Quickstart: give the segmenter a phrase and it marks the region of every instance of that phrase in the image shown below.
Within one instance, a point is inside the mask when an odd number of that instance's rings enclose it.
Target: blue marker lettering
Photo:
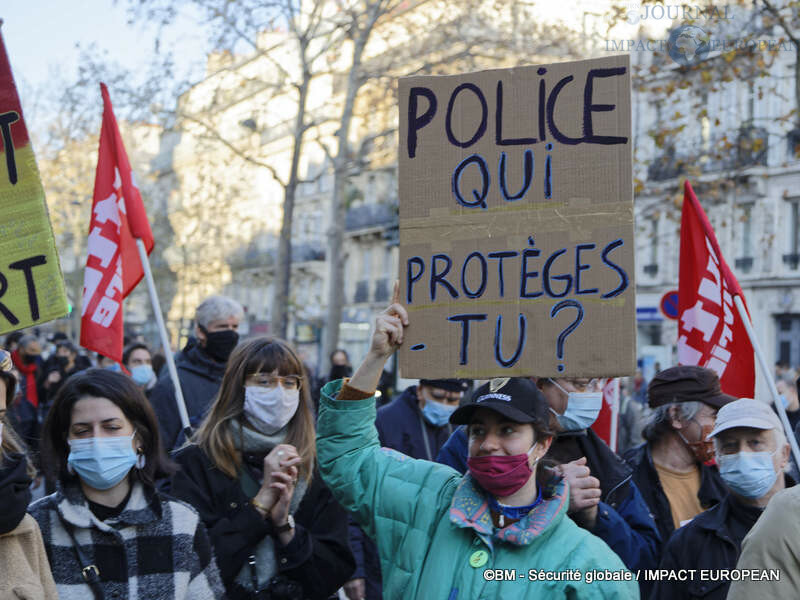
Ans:
[[[507,368],[513,366],[519,359],[525,346],[526,338],[526,316],[520,312],[519,317],[519,331],[516,351],[510,359],[504,359],[502,352],[502,315],[498,315],[496,325],[494,342],[495,354],[495,359],[502,367]]]
[[[458,292],[448,281],[444,279],[449,272],[452,266],[452,260],[447,255],[441,254],[432,255],[430,286],[430,295],[431,301],[435,301],[436,297],[436,288],[437,284],[442,285],[448,292],[452,298],[458,298]],[[440,273],[437,267],[437,262],[441,260],[445,261],[445,270]]]
[[[575,294],[593,294],[598,292],[599,288],[591,288],[582,290],[580,281],[581,275],[581,271],[590,269],[591,265],[581,263],[581,252],[584,250],[591,250],[596,248],[596,244],[592,243],[587,243],[585,244],[580,244],[576,246],[575,263]]]

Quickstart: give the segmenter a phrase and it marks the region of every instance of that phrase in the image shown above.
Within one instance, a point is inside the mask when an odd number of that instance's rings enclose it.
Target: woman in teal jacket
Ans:
[[[375,425],[375,401],[373,396],[386,360],[402,342],[408,315],[396,301],[378,317],[368,356],[348,383],[333,381],[323,387],[318,422],[317,448],[321,474],[333,494],[377,543],[383,575],[384,599],[456,600],[596,598],[639,599],[637,583],[614,552],[603,541],[579,527],[566,516],[569,495],[566,483],[553,472],[536,465],[552,442],[552,432],[547,431],[546,404],[533,385],[523,379],[494,380],[477,391],[473,402],[453,414],[451,422],[469,424],[469,473],[462,476],[448,466],[411,458],[391,450],[380,448]]]

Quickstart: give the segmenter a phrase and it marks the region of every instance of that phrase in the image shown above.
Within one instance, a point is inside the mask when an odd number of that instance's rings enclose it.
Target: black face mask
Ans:
[[[213,332],[209,332],[201,325],[200,329],[206,336],[206,342],[204,348],[205,352],[215,360],[222,363],[226,362],[239,341],[239,336],[237,332],[229,329]]]
[[[332,381],[352,376],[352,368],[348,365],[332,365],[329,374],[329,381]]]
[[[34,363],[37,357],[38,359],[38,355],[21,354],[21,358],[23,363],[25,364],[29,364]]]
[[[64,368],[68,367],[69,361],[69,357],[61,356],[56,356],[56,361],[59,367]]]
[[[31,480],[27,473],[25,461],[21,455],[6,455],[0,459],[0,534],[5,533],[15,529],[24,516],[31,498],[29,487]]]

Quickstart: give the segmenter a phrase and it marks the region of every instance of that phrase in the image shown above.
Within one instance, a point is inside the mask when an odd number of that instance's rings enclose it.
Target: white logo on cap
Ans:
[[[510,378],[495,378],[490,380],[489,384],[490,392],[496,392],[506,385],[510,380]]]
[[[497,393],[491,393],[479,397],[477,400],[479,403],[486,400],[491,399],[496,399],[505,401],[509,403],[512,399],[510,395]]]

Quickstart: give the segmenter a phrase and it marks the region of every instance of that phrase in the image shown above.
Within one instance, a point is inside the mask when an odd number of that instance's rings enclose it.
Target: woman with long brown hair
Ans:
[[[347,516],[341,507],[336,503],[316,472],[315,431],[308,376],[294,350],[283,340],[261,336],[241,344],[230,357],[218,395],[193,438],[175,457],[181,468],[172,481],[172,494],[196,507],[208,528],[229,598],[324,599],[334,594],[353,572],[354,564],[347,542]]]

